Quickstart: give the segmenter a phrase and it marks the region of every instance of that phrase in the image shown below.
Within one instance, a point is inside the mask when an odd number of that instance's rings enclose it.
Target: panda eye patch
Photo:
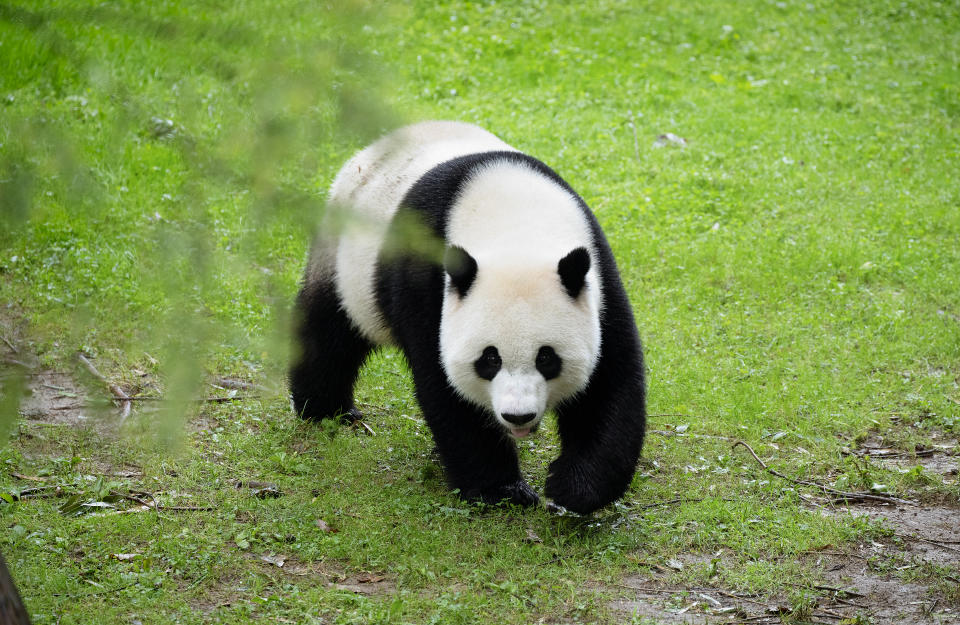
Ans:
[[[482,355],[474,362],[474,367],[479,377],[486,380],[492,380],[499,371],[502,365],[502,361],[497,349],[493,346],[488,346],[483,351]]]
[[[536,359],[535,365],[537,369],[547,381],[559,376],[562,366],[562,361],[553,348],[549,346],[542,346],[539,350]]]

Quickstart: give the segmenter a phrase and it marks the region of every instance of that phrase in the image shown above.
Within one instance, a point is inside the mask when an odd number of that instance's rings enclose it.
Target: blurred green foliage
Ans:
[[[24,2],[0,4],[0,38],[6,65],[0,77],[0,249],[9,250],[0,261],[1,293],[18,299],[28,292],[30,301],[6,314],[31,316],[50,356],[103,345],[140,352],[157,352],[172,398],[189,396],[202,378],[198,373],[214,357],[210,346],[231,345],[233,361],[254,360],[284,366],[289,274],[296,263],[276,264],[308,240],[324,210],[325,191],[317,175],[344,154],[328,148],[363,143],[397,122],[381,95],[390,78],[364,39],[372,24],[395,15],[396,9],[363,2],[283,2],[254,24],[247,3],[199,6],[177,3]],[[230,323],[237,314],[255,316],[254,333]],[[53,324],[42,316],[46,307],[60,311]],[[288,15],[297,15],[297,28],[289,29]]]

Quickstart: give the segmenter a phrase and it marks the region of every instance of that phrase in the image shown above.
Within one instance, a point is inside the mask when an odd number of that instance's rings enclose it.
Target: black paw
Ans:
[[[350,425],[363,419],[363,414],[354,405],[344,411],[327,408],[314,408],[310,400],[303,400],[295,397],[291,400],[294,412],[303,419],[307,421],[320,422],[326,419],[335,419],[340,423],[344,425]]]
[[[489,505],[497,505],[503,503],[513,504],[527,507],[536,505],[539,501],[539,495],[522,479],[512,483],[496,487],[481,489],[474,489],[462,492],[463,498],[482,502]]]
[[[349,410],[342,412],[339,416],[340,423],[346,425],[351,425],[363,419],[363,414],[355,407],[351,407]]]
[[[607,484],[598,488],[593,480],[587,478],[582,471],[575,467],[556,468],[552,466],[546,480],[544,494],[549,499],[556,505],[569,511],[581,514],[587,514],[609,503],[623,492],[611,494]]]

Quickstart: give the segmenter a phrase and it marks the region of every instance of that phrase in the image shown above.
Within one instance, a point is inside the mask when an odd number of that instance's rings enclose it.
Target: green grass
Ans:
[[[885,535],[873,524],[819,514],[799,496],[813,491],[775,480],[722,437],[742,438],[785,474],[859,491],[881,483],[898,496],[957,505],[958,487],[921,468],[906,473],[840,453],[873,435],[906,452],[960,432],[960,149],[960,6],[955,2],[599,2],[586,9],[575,3],[414,3],[388,7],[333,3],[98,3],[0,2],[0,303],[0,320],[27,319],[33,348],[48,367],[69,368],[78,349],[92,356],[107,376],[131,389],[151,380],[175,398],[203,392],[203,372],[244,377],[269,387],[256,400],[192,408],[185,419],[138,408],[118,437],[23,420],[0,450],[0,494],[35,485],[11,474],[38,476],[92,500],[131,489],[160,494],[163,503],[212,509],[69,517],[58,512],[63,497],[0,504],[0,545],[37,623],[302,622],[332,623],[619,622],[610,605],[626,576],[648,574],[683,553],[706,558],[668,575],[678,588],[710,584],[767,595],[815,579],[815,567],[802,553]],[[429,117],[477,122],[557,169],[592,206],[611,241],[644,339],[649,370],[650,430],[643,465],[622,504],[581,520],[534,510],[484,509],[461,503],[445,488],[400,355],[388,350],[372,359],[357,392],[376,437],[298,423],[283,392],[286,320],[328,183],[347,156],[389,127]],[[540,490],[557,441],[550,430],[520,448],[532,484]],[[367,574],[384,577],[385,591],[365,596],[331,585]],[[260,500],[235,482],[273,481],[284,496]],[[687,139],[687,147],[653,145],[667,131]],[[929,573],[927,582],[943,584],[955,570]],[[260,560],[265,554],[288,558],[284,569]],[[676,497],[692,501],[658,508],[642,507]],[[661,434],[687,425],[682,437]]]

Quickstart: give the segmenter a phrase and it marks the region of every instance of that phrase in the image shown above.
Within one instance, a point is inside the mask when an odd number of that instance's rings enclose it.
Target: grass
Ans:
[[[802,613],[808,599],[787,584],[810,584],[817,569],[804,553],[886,536],[876,525],[853,517],[821,515],[800,497],[814,492],[775,480],[722,437],[744,439],[781,472],[857,491],[879,484],[897,496],[956,506],[958,484],[920,466],[907,472],[841,453],[875,437],[906,453],[960,435],[960,201],[957,124],[960,113],[960,7],[954,2],[599,2],[587,10],[575,4],[441,2],[389,6],[305,3],[90,3],[0,2],[0,297],[3,320],[26,319],[31,345],[46,366],[68,368],[79,349],[130,391],[153,383],[174,398],[204,392],[204,374],[241,377],[267,386],[258,399],[157,413],[139,406],[119,436],[22,420],[0,451],[0,494],[32,486],[12,474],[36,476],[95,502],[130,489],[154,493],[167,505],[212,507],[208,510],[69,516],[59,512],[63,497],[0,504],[0,545],[36,622],[238,623],[261,619],[307,623],[620,622],[610,602],[623,594],[623,577],[664,571],[675,589],[712,584],[765,596],[794,596]],[[328,183],[348,155],[391,126],[430,117],[477,122],[557,169],[591,204],[612,243],[645,342],[650,378],[650,430],[643,464],[624,502],[586,519],[553,516],[543,510],[484,509],[462,503],[445,488],[400,355],[388,350],[372,358],[357,392],[376,437],[299,423],[291,416],[283,389],[285,321]],[[540,489],[557,441],[549,430],[520,448],[532,484]],[[236,482],[274,482],[283,496],[261,500]],[[950,567],[924,573],[929,584],[947,588]],[[653,145],[668,131],[686,139],[686,147]],[[692,554],[698,557],[675,571],[668,562]],[[677,498],[690,501],[656,508],[643,506]],[[286,557],[282,569],[261,557]]]

